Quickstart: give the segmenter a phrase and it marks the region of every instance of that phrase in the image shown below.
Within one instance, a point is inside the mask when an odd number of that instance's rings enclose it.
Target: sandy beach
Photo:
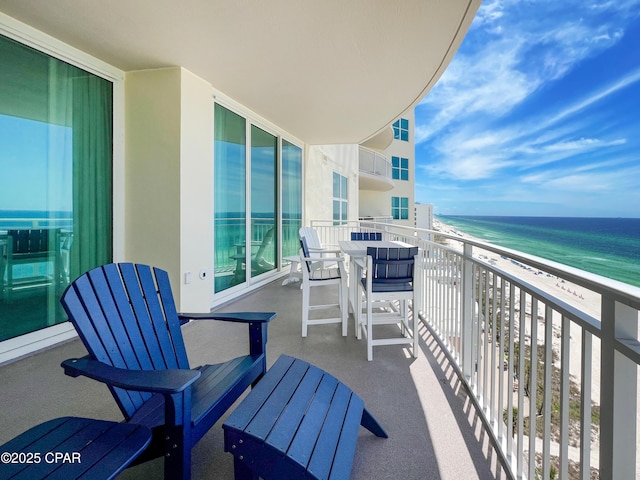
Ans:
[[[474,256],[506,272],[510,273],[537,288],[552,295],[587,314],[599,320],[601,319],[601,295],[570,282],[511,261],[492,252],[480,249],[474,247]],[[570,332],[570,363],[569,367],[570,375],[576,383],[580,386],[581,372],[582,329],[572,322]],[[591,400],[596,405],[600,405],[601,369],[600,339],[594,336],[592,346],[591,365],[592,369]],[[555,366],[560,367],[559,355],[561,346],[561,316],[558,312],[554,312],[553,319],[553,349],[559,356]],[[438,231],[463,238],[474,239],[453,227],[434,219],[434,229]],[[538,307],[538,345],[543,344],[545,328],[544,315],[544,305]],[[591,453],[592,457],[592,465],[598,465],[599,449],[599,436],[596,432],[592,437]],[[448,246],[461,251],[462,243],[447,239]],[[578,449],[570,446],[570,459],[579,461]],[[637,431],[640,431],[640,409],[636,419]],[[640,478],[640,462],[636,462],[637,477]],[[527,313],[531,314],[531,304],[529,301],[525,307]],[[640,435],[637,439],[637,450],[640,451]],[[640,385],[640,369],[638,369],[638,385]]]
[[[601,300],[600,295],[570,282],[527,267],[504,258],[492,252],[474,248],[474,255],[499,269],[509,273],[552,295],[594,317],[599,319]],[[581,373],[581,351],[582,333],[580,328],[572,322],[570,345],[570,372],[576,381],[580,383]],[[592,402],[600,404],[600,340],[594,337],[592,353]],[[444,233],[470,239],[474,238],[461,232],[455,228],[434,219],[434,229]],[[560,325],[561,319],[559,313],[554,312],[553,323],[554,334],[553,338],[555,351],[559,354],[561,339]],[[544,337],[545,322],[543,321],[544,315],[544,305],[540,305],[537,312],[538,322],[538,344],[542,344]],[[448,245],[453,248],[461,249],[461,244],[454,241],[448,241]],[[531,313],[531,303],[525,306],[526,312]]]

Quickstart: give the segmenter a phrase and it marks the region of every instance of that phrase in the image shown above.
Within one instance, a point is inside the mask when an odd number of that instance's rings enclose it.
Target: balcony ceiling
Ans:
[[[424,97],[446,68],[460,44],[482,0],[407,0],[400,2],[385,0],[324,0],[315,2],[295,0],[190,0],[183,2],[172,0],[0,0],[0,11],[125,71],[172,66],[181,66],[208,81],[218,90],[309,144],[342,143],[362,143],[386,127],[403,112]]]

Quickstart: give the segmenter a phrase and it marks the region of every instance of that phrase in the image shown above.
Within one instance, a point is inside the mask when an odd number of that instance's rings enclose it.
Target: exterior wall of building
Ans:
[[[433,230],[433,205],[429,204],[415,204],[415,224],[416,228],[420,229]],[[425,239],[427,236],[425,234]]]
[[[363,218],[372,217],[392,217],[392,197],[408,199],[407,219],[393,219],[394,223],[410,226],[414,226],[415,172],[415,153],[414,128],[415,116],[412,108],[403,114],[401,118],[408,120],[408,140],[394,139],[388,147],[382,152],[391,163],[394,156],[408,159],[408,180],[393,179],[394,187],[386,191],[367,190],[363,189],[359,191],[360,205],[359,216]]]
[[[359,195],[360,209],[359,218],[389,217],[391,211],[390,206],[391,199],[387,192],[381,192],[369,190],[360,190]]]
[[[213,144],[211,127],[213,118],[211,88],[209,84],[182,67],[130,72],[126,78],[126,123],[127,127],[125,181],[126,186],[125,233],[125,260],[157,266],[170,272],[172,284],[179,308],[197,311],[209,311],[212,286],[212,200],[213,176],[212,153]],[[204,278],[200,278],[200,272],[205,272]]]
[[[394,223],[410,226],[414,225],[415,176],[415,148],[414,135],[415,117],[413,109],[411,109],[402,114],[401,118],[408,120],[408,141],[394,139],[392,143],[385,152],[390,161],[395,156],[408,159],[408,164],[409,176],[408,180],[394,180],[395,185],[393,189],[387,192],[390,211],[391,208],[392,197],[408,198],[408,204],[409,212],[408,219],[393,219]]]
[[[305,199],[303,224],[309,225],[312,220],[333,220],[333,174],[336,173],[348,179],[348,220],[357,220],[359,209],[358,186],[358,145],[316,145],[307,146],[304,165],[304,187],[303,198]]]

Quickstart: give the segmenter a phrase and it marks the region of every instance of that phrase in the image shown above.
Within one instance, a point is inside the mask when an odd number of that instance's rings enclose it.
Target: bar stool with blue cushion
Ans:
[[[339,255],[318,257],[311,256],[306,239],[303,235],[300,240],[301,245],[300,256],[302,275],[303,304],[302,309],[302,336],[306,338],[309,325],[336,323],[342,323],[342,335],[347,336],[347,319],[348,307],[347,276],[343,257]],[[311,305],[310,298],[310,288],[328,285],[338,285],[338,304],[321,304]],[[339,307],[340,317],[313,319],[309,318],[310,311],[333,308]],[[327,264],[332,265],[327,268]]]
[[[364,333],[367,340],[367,357],[370,362],[373,357],[373,347],[383,345],[412,344],[412,355],[417,358],[418,346],[417,322],[418,310],[418,298],[419,286],[415,284],[419,277],[414,274],[416,262],[418,258],[418,247],[387,248],[368,247],[366,261],[366,275],[361,281],[361,287],[366,305],[366,315],[362,315],[360,308],[359,317],[358,339]],[[399,326],[399,332],[393,336],[382,338],[378,337],[374,338],[373,327],[377,325],[395,325]],[[412,303],[412,312],[410,316],[409,305],[410,299]],[[391,327],[386,326],[385,331]]]

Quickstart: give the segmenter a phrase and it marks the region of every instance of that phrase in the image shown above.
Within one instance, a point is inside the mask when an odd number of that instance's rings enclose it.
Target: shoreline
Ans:
[[[514,275],[535,287],[600,320],[601,295],[552,275],[529,268],[523,265],[489,251],[474,247],[474,256],[505,272]],[[570,375],[581,385],[581,370],[582,332],[580,327],[572,322],[570,330],[570,358],[569,367]],[[592,354],[591,359],[592,367],[591,400],[596,405],[600,405],[600,339],[593,336]],[[434,230],[459,237],[462,239],[480,240],[434,218]],[[553,312],[553,350],[559,354],[561,345],[561,316],[559,312]],[[545,326],[544,317],[544,305],[539,305],[537,314],[538,322],[538,335],[537,341],[540,345],[544,340],[543,334]],[[454,240],[446,239],[447,245],[452,248],[459,249]],[[531,303],[529,300],[525,306],[527,312],[531,313]],[[559,358],[555,366],[559,366]]]

